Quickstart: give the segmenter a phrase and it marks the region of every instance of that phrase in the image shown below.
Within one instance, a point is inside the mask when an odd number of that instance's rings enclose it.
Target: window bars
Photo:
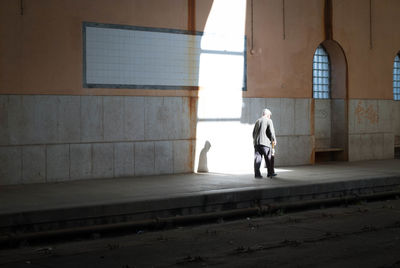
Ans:
[[[397,54],[394,61],[393,74],[393,99],[395,100],[400,101],[400,59],[399,54]]]
[[[316,50],[313,60],[313,97],[317,99],[330,99],[330,64],[329,57],[325,49],[320,45]]]

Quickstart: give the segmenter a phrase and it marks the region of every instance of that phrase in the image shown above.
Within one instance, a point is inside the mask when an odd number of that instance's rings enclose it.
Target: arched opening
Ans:
[[[348,161],[348,127],[347,86],[347,62],[343,50],[338,43],[332,40],[326,40],[319,45],[328,53],[329,65],[329,97],[320,98],[315,94],[315,90],[313,87],[313,119],[313,129],[315,141],[314,146],[314,158],[315,162],[330,161]],[[313,73],[313,83],[314,81],[314,72]]]

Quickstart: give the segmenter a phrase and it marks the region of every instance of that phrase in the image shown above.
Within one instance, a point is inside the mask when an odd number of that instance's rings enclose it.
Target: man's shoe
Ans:
[[[268,174],[267,176],[271,178],[277,176],[277,173],[272,173],[274,174]]]
[[[260,174],[259,176],[255,176],[255,179],[262,179],[263,178]]]

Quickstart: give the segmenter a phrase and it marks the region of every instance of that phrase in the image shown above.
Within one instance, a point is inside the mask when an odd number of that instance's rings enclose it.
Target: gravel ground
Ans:
[[[185,226],[167,230],[149,232],[145,231],[111,237],[102,237],[98,234],[93,234],[92,239],[44,244],[37,246],[22,246],[18,249],[0,250],[0,267],[86,267],[113,267],[122,268],[145,267],[290,267],[400,267],[400,200],[388,200],[379,202],[361,203],[350,206],[319,209],[286,214],[281,212],[276,215],[225,221],[195,226]]]

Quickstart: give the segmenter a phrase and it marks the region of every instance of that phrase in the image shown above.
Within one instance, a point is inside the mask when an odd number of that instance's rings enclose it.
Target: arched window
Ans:
[[[394,61],[393,74],[393,96],[394,100],[400,101],[400,58],[399,54],[397,54]]]
[[[322,45],[319,45],[314,55],[313,62],[313,97],[317,99],[330,99],[330,63],[328,54]]]

